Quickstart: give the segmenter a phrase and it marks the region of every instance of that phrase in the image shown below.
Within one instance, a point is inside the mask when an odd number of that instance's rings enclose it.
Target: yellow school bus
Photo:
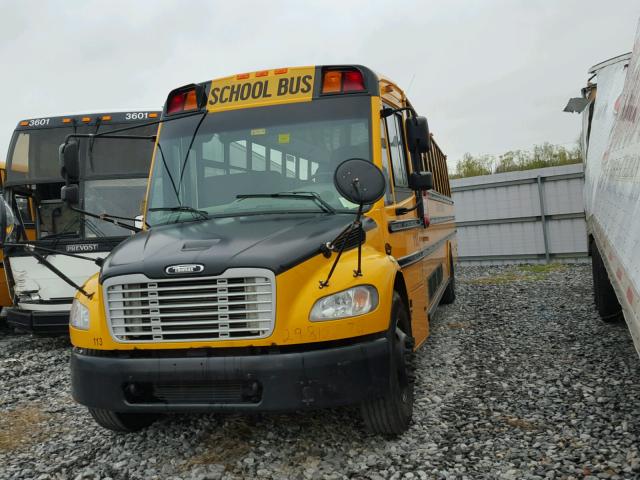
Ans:
[[[101,426],[118,431],[133,431],[146,427],[163,412],[235,411],[240,412],[276,411],[360,404],[366,428],[384,434],[399,434],[410,426],[414,395],[412,355],[429,337],[429,318],[438,304],[454,301],[455,227],[445,157],[427,130],[426,118],[418,116],[401,87],[361,65],[286,68],[244,73],[175,89],[169,94],[162,115],[147,192],[143,230],[117,246],[75,299],[70,316],[72,387],[74,399],[85,406]],[[73,170],[73,146],[61,147],[61,160]]]

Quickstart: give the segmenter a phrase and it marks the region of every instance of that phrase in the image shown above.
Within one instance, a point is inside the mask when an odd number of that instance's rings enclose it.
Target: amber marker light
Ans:
[[[158,114],[154,112],[153,113],[149,113],[149,117],[152,118],[157,118],[158,116]]]
[[[263,70],[265,71],[260,71],[255,73],[256,78],[257,77],[261,77],[268,76],[269,72],[268,70]]]
[[[248,79],[250,75],[249,73],[245,73],[243,74],[238,74],[236,77],[236,79],[240,80],[244,79]]]
[[[70,118],[63,118],[62,121],[62,123],[67,124],[72,122],[72,119]]]
[[[101,120],[105,121],[109,121],[112,120],[112,116],[110,115],[103,115],[101,118]]]
[[[89,117],[82,117],[82,122],[83,122],[87,123],[91,121],[91,118]]]
[[[186,94],[184,102],[184,110],[194,110],[198,108],[198,104],[197,100],[196,91],[194,90],[189,90]]]
[[[21,126],[28,126],[29,122],[28,124],[28,121],[22,121],[18,124]]]
[[[341,91],[342,83],[342,71],[327,71],[324,75],[323,80],[322,93],[338,93]]]
[[[279,68],[281,69],[277,69],[273,72],[277,75],[284,74],[288,72],[288,68]]]

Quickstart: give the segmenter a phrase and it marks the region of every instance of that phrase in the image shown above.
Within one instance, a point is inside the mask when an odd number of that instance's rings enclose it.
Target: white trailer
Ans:
[[[590,77],[581,99],[571,99],[565,111],[581,111],[583,118],[582,144],[585,154],[585,182],[584,197],[588,236],[593,268],[595,304],[603,321],[612,321],[623,316],[630,330],[636,349],[640,352],[640,98],[640,32],[639,28],[632,53],[618,56],[596,65],[589,70]]]

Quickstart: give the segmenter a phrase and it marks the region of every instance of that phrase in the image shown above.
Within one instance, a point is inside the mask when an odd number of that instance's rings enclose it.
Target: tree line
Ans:
[[[509,151],[501,155],[487,155],[474,156],[466,152],[456,166],[455,173],[450,174],[450,178],[460,178],[516,171],[579,163],[584,160],[579,146],[570,149],[547,142],[541,145],[536,145],[530,150],[517,150]]]

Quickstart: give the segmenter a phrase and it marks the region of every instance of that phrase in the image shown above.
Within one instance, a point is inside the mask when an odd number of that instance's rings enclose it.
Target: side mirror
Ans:
[[[339,193],[350,202],[363,206],[372,204],[379,200],[384,195],[386,187],[384,176],[380,169],[371,162],[367,160],[359,158],[354,158],[343,161],[336,169],[334,175],[334,184]]]
[[[409,188],[415,191],[422,191],[429,190],[433,188],[433,176],[431,172],[414,172],[409,175],[408,184]]]
[[[65,186],[61,187],[60,196],[61,200],[69,204],[75,205],[79,203],[79,188],[78,184],[70,184]]]
[[[430,150],[430,134],[426,117],[420,116],[413,117],[408,117],[405,122],[405,127],[408,143],[409,150],[412,152],[418,152],[419,154],[426,153]]]
[[[70,141],[65,144],[60,145],[59,150],[59,158],[61,169],[61,175],[65,180],[67,184],[78,182],[80,174],[79,169],[79,144],[75,141]]]

